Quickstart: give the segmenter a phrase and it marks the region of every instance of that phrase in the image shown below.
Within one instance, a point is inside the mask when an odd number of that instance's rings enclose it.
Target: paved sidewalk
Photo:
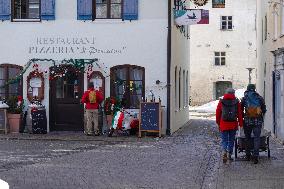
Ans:
[[[159,138],[155,136],[149,136],[138,138],[138,136],[136,135],[125,135],[122,133],[117,134],[112,137],[108,137],[107,134],[99,136],[87,136],[82,132],[49,132],[51,133],[43,134],[31,134],[25,133],[11,134],[11,133],[4,135],[6,134],[0,134],[0,140],[41,140],[62,141],[109,141],[128,142],[149,141],[154,141],[159,140]]]

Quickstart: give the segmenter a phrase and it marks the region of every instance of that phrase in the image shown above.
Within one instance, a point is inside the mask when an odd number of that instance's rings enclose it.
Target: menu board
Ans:
[[[158,132],[160,137],[161,137],[161,106],[160,102],[141,102],[140,107],[140,120],[139,133],[139,137],[141,137],[141,132]]]

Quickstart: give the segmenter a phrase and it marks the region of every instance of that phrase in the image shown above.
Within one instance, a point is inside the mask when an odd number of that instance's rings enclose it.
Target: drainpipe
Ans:
[[[170,129],[171,121],[171,85],[171,76],[170,78],[171,70],[171,20],[172,12],[171,8],[172,8],[171,4],[171,0],[168,0],[168,31],[167,48],[167,126],[166,133],[167,135],[171,135],[171,127]]]

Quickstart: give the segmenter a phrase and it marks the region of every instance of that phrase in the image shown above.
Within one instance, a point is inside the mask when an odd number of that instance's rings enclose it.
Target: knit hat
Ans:
[[[247,89],[249,91],[255,91],[256,89],[256,88],[255,84],[248,84]]]
[[[235,90],[232,88],[227,88],[225,92],[227,94],[235,94]]]

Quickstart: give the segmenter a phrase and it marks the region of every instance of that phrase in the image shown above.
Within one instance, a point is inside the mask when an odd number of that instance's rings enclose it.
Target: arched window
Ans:
[[[9,96],[16,95],[21,95],[22,97],[22,90],[23,92],[22,85],[22,78],[14,83],[8,84],[10,85],[4,85],[10,80],[16,79],[14,78],[19,75],[23,68],[21,66],[9,64],[1,64],[0,67],[0,94],[1,98],[6,98],[6,100]]]
[[[145,68],[143,67],[138,66],[134,65],[120,65],[118,66],[113,67],[110,69],[111,73],[111,80],[110,87],[111,96],[116,97],[122,100],[122,104],[125,108],[129,108],[138,109],[143,96],[144,99],[145,93]]]
[[[178,85],[177,80],[178,82],[177,77],[177,67],[175,67],[175,107],[177,111],[178,107]]]
[[[185,74],[185,70],[183,70],[183,107],[186,107],[186,85]]]
[[[181,109],[181,69],[180,67],[179,74],[179,109]]]
[[[189,87],[188,76],[188,72],[187,70],[186,77],[186,107],[189,106]]]

